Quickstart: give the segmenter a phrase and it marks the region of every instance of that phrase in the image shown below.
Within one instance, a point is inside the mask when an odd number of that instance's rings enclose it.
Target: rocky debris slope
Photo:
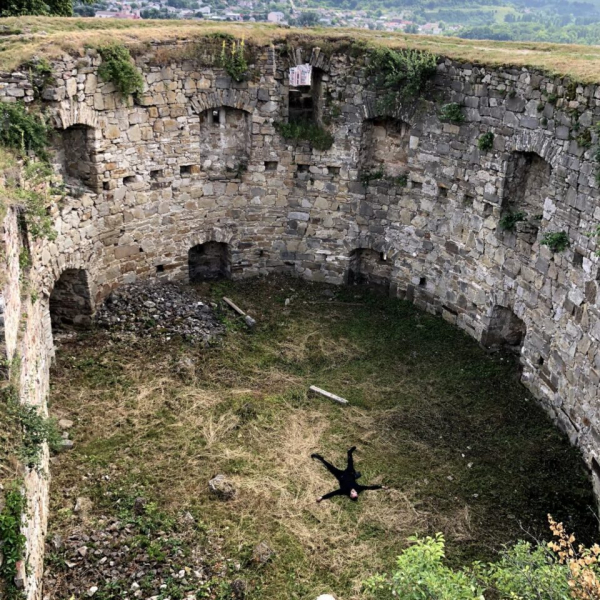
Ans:
[[[194,289],[182,283],[166,283],[149,281],[124,285],[111,293],[96,313],[95,320],[97,325],[115,332],[129,333],[144,337],[160,337],[168,339],[174,336],[180,336],[191,342],[208,344],[211,340],[223,333],[224,329],[217,319],[212,307],[199,299]]]
[[[201,533],[195,520],[189,513],[183,513],[175,521],[156,523],[143,504],[130,518],[122,519],[99,517],[96,527],[78,527],[65,540],[58,534],[51,535],[46,548],[46,568],[44,576],[44,600],[62,600],[70,598],[94,598],[101,600],[118,598],[124,600],[164,600],[168,598],[186,600],[226,598],[242,599],[245,595],[246,581],[235,576],[241,567],[224,557],[218,540],[211,540]]]

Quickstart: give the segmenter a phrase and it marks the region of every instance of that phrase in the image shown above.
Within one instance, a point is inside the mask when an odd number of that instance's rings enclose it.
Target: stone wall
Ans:
[[[310,280],[342,284],[358,273],[429,312],[437,313],[491,347],[504,342],[520,353],[524,381],[583,453],[600,493],[600,413],[597,400],[600,378],[600,306],[596,244],[587,234],[600,223],[600,209],[593,157],[597,136],[591,126],[600,120],[600,86],[579,86],[523,69],[494,69],[440,59],[435,79],[424,97],[406,102],[393,115],[381,110],[362,58],[345,53],[328,57],[315,48],[304,55],[315,67],[312,113],[335,135],[332,149],[318,152],[307,143],[292,144],[281,138],[273,124],[288,119],[290,55],[300,64],[302,54],[275,47],[256,48],[249,81],[234,83],[222,69],[210,66],[210,48],[200,58],[184,59],[180,48],[161,46],[135,58],[145,78],[145,92],[131,105],[96,75],[100,59],[93,50],[55,63],[56,87],[44,90],[44,102],[57,127],[55,167],[66,174],[73,196],[52,209],[59,238],[32,248],[34,278],[41,300],[28,319],[33,349],[40,343],[51,353],[48,314],[55,283],[67,269],[86,271],[71,306],[82,306],[81,319],[116,286],[144,277],[189,278],[189,249],[208,242],[222,243],[232,278],[287,270]],[[34,98],[26,77],[18,73],[0,78],[0,99]],[[566,231],[572,246],[557,254],[540,243],[544,233]],[[440,106],[451,101],[461,105],[465,120],[461,125],[439,121]],[[65,141],[75,134],[84,167],[75,167],[65,152]],[[525,213],[512,231],[498,226],[503,215]],[[477,141],[486,132],[494,133],[493,149],[481,152]],[[364,174],[382,167],[387,177],[365,183]],[[591,132],[592,148],[587,147],[582,132]]]

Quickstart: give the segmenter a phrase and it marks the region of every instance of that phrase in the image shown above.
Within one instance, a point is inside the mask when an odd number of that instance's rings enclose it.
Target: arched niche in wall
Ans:
[[[386,292],[389,291],[393,266],[392,262],[385,252],[381,252],[368,248],[357,248],[351,253],[347,277],[347,283],[350,285],[366,285],[374,287]]]
[[[501,228],[515,231],[520,239],[530,244],[534,243],[541,222],[544,204],[547,197],[553,197],[554,193],[551,185],[552,165],[535,152],[513,152],[509,158],[506,173],[506,180],[502,205],[502,215]]]
[[[95,161],[96,149],[96,133],[93,127],[81,124],[76,124],[56,132],[55,140],[58,163],[67,184],[85,186],[97,192],[101,186]]]
[[[526,335],[526,325],[510,308],[497,305],[493,307],[489,321],[489,325],[482,335],[481,342],[484,347],[491,349],[508,349],[520,354],[521,349]]]
[[[367,120],[363,122],[361,141],[361,152],[360,163],[362,172],[372,172],[382,170],[384,174],[393,177],[397,177],[406,173],[408,169],[408,161],[410,142],[410,125],[402,120],[381,117]]]
[[[189,279],[190,283],[227,278],[231,278],[231,249],[228,243],[209,241],[202,244],[198,244],[190,249],[188,253],[188,263]]]
[[[55,284],[50,296],[49,305],[51,322],[54,329],[78,327],[84,327],[90,325],[93,312],[92,295],[87,270],[74,268],[65,269]]]
[[[227,106],[221,106],[205,110],[200,115],[200,153],[202,168],[206,171],[224,175],[239,176],[243,173],[249,160],[251,151],[251,114],[244,110]]]

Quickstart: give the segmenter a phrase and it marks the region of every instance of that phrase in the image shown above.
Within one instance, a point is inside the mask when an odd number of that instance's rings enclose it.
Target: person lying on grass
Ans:
[[[335,490],[317,498],[317,502],[331,498],[338,495],[347,495],[352,501],[357,501],[360,493],[366,490],[388,489],[384,485],[376,485],[364,486],[357,483],[357,480],[361,477],[361,473],[354,469],[353,456],[353,452],[357,449],[354,445],[348,452],[347,466],[345,470],[338,469],[326,460],[320,455],[315,453],[311,454],[311,458],[319,460],[326,468],[339,482],[339,489]]]

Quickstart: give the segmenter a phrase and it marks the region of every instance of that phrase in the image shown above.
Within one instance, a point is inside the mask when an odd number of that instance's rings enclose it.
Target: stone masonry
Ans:
[[[328,55],[314,47],[289,53],[274,45],[256,49],[248,81],[236,83],[210,61],[209,46],[194,59],[175,46],[155,46],[135,58],[145,80],[145,92],[134,102],[126,101],[96,74],[101,59],[93,49],[54,63],[56,85],[43,91],[43,102],[56,127],[55,170],[64,174],[72,196],[52,208],[58,239],[32,243],[32,286],[40,295],[37,303],[29,305],[21,347],[39,362],[24,369],[28,389],[36,388],[35,401],[43,403],[47,386],[47,366],[52,350],[50,319],[52,291],[65,273],[71,279],[58,284],[62,302],[85,311],[68,319],[82,323],[96,304],[118,285],[144,278],[187,279],[199,259],[219,248],[219,271],[236,278],[286,271],[307,279],[342,284],[358,279],[373,282],[460,327],[490,347],[504,342],[520,353],[522,380],[583,453],[600,494],[600,331],[599,260],[594,239],[588,235],[600,222],[600,205],[594,153],[598,138],[592,126],[600,120],[600,86],[584,86],[524,69],[486,67],[441,59],[428,92],[390,114],[381,109],[363,58],[344,53]],[[274,124],[288,119],[290,56],[314,66],[313,114],[335,135],[332,149],[318,152],[307,143],[289,143],[278,134]],[[0,99],[33,101],[34,93],[24,72],[0,76]],[[22,307],[7,282],[2,291],[6,338],[13,347]],[[571,246],[558,254],[540,243],[545,233],[566,231]],[[458,125],[439,121],[440,106],[458,102],[466,120]],[[509,212],[523,212],[526,218],[512,230],[503,230],[498,223]],[[487,131],[495,134],[491,151],[480,151],[477,140]],[[360,175],[383,168],[389,177],[367,181]],[[591,132],[591,147],[580,135]],[[4,231],[12,231],[9,214]],[[43,510],[37,529],[43,530]]]

